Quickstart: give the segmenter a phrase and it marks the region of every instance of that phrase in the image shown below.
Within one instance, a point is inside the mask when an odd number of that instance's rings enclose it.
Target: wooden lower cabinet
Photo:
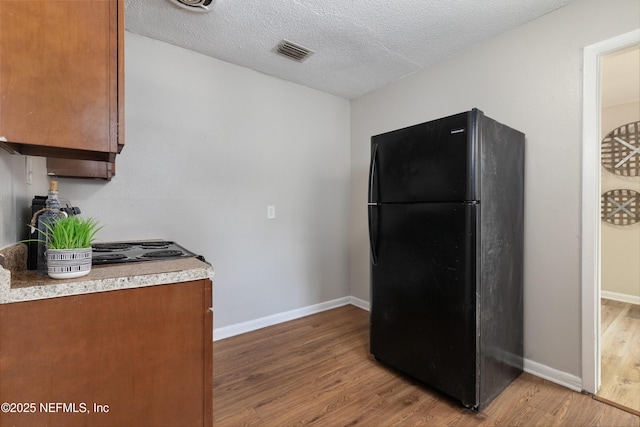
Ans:
[[[3,406],[0,415],[0,426],[212,426],[212,341],[211,280],[204,280],[0,305],[0,402]]]

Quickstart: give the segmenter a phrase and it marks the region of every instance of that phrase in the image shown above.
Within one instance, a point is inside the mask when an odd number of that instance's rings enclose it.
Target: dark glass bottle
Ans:
[[[38,273],[47,274],[46,252],[48,231],[46,224],[50,226],[58,219],[66,215],[60,210],[60,202],[58,196],[58,181],[51,181],[49,185],[49,190],[44,211],[38,216],[38,245],[37,268]]]

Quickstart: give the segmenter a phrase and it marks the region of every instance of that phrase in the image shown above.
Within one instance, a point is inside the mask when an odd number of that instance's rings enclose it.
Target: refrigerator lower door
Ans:
[[[379,360],[461,401],[465,406],[474,407],[478,404],[476,361],[477,347],[475,270],[475,230],[477,205],[458,203],[432,203],[428,204],[395,204],[375,206],[375,221],[371,225],[372,237],[376,245],[377,262],[371,265],[371,322],[370,341],[371,353]]]

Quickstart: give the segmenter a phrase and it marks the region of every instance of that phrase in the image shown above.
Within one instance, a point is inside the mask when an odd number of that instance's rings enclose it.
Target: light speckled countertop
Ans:
[[[90,273],[86,276],[74,279],[56,280],[26,269],[26,244],[17,244],[0,250],[0,304],[19,302],[75,295],[174,283],[184,282],[206,278],[213,278],[214,270],[210,265],[195,258],[186,258],[174,260],[129,263],[101,266],[93,266]]]

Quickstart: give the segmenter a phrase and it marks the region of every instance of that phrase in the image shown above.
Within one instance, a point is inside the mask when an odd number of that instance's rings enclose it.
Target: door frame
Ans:
[[[584,48],[583,67],[583,161],[582,184],[582,253],[581,257],[582,293],[582,389],[595,395],[601,386],[600,312],[601,277],[600,222],[600,156],[601,82],[601,73],[600,60],[602,56],[624,49],[640,42],[640,28],[597,43]]]

